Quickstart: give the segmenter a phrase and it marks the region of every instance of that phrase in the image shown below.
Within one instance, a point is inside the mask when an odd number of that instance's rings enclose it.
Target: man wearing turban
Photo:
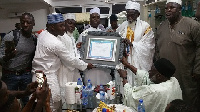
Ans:
[[[200,28],[200,24],[196,21],[192,19],[187,17],[183,17],[181,14],[181,9],[182,1],[180,0],[167,0],[165,7],[165,14],[167,19],[163,22],[161,24],[158,28],[156,38],[157,38],[156,47],[156,55],[155,55],[157,59],[161,58],[165,58],[169,60],[173,63],[177,70],[176,71],[174,75],[177,79],[178,80],[183,93],[183,100],[187,103],[194,106],[199,108],[200,111],[200,83],[199,85],[200,79]]]
[[[171,76],[175,73],[175,66],[168,60],[164,58],[157,60],[148,72],[144,70],[141,70],[133,66],[129,63],[128,63],[126,58],[124,56],[121,60],[125,67],[126,67],[132,71],[138,79],[138,84],[139,82],[141,86],[135,87],[137,86],[131,86],[127,80],[127,72],[123,70],[118,70],[118,71],[120,75],[123,79],[124,89],[124,102],[126,106],[132,107],[137,110],[138,103],[140,99],[143,99],[145,107],[145,111],[148,112],[164,112],[167,105],[169,103],[173,100],[178,99],[182,99],[182,93],[178,80],[174,77]]]
[[[112,80],[110,73],[111,73],[111,70],[106,68],[92,68],[94,69],[84,71],[85,78],[84,80],[86,84],[89,78],[94,86],[102,84],[102,85],[106,85],[108,82]],[[78,42],[82,42],[82,37],[83,35],[87,35],[88,31],[103,31],[98,27],[100,23],[100,9],[96,7],[90,10],[90,23],[91,27],[87,29],[83,32],[81,34],[78,40]]]
[[[146,70],[150,70],[153,61],[154,49],[155,45],[154,38],[154,33],[152,30],[152,29],[148,23],[144,21],[140,20],[139,16],[140,14],[140,4],[136,2],[128,1],[126,4],[127,21],[123,22],[117,29],[116,32],[119,32],[123,39],[124,37],[130,49],[130,50],[128,58],[128,62],[139,69]],[[129,70],[127,70],[128,74],[128,79],[130,84],[134,86],[139,86],[137,83],[136,79],[134,78],[134,74]]]

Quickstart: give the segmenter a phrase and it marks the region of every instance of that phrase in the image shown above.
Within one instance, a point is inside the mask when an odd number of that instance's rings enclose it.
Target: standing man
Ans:
[[[94,86],[102,84],[105,85],[112,79],[110,74],[111,72],[111,70],[110,69],[102,68],[93,68],[93,69],[85,71],[84,74],[85,75],[84,79],[85,83],[89,80],[87,79],[91,79],[91,81]],[[100,23],[100,9],[96,7],[90,10],[90,23],[91,27],[82,32],[78,40],[78,42],[81,42],[77,44],[77,46],[79,49],[82,41],[82,37],[83,35],[87,35],[88,31],[103,31],[98,27]]]
[[[11,32],[6,35],[3,40],[0,49],[1,53],[0,56],[0,60],[2,67],[2,79],[6,84],[8,86],[8,90],[25,90],[28,84],[32,82],[32,76],[31,72],[32,66],[32,61],[34,56],[36,44],[36,39],[34,35],[32,35],[32,31],[34,24],[35,26],[35,21],[33,15],[29,13],[24,13],[20,18],[21,29],[19,33],[19,36],[15,35]],[[28,101],[28,97],[25,97],[21,99],[24,106]]]
[[[106,32],[116,32],[116,30],[118,27],[118,22],[117,24],[118,20],[118,16],[117,18],[116,14],[112,14],[110,17],[110,24],[112,25],[106,28]]]
[[[140,20],[139,16],[140,14],[140,4],[136,2],[128,1],[126,4],[127,20],[120,25],[116,31],[117,32],[119,32],[123,39],[124,37],[126,41],[126,42],[129,46],[128,49],[130,49],[129,55],[128,58],[128,62],[132,65],[139,69],[146,70],[146,71],[150,70],[153,62],[154,49],[155,45],[154,37],[154,33],[152,30],[152,29],[148,23],[144,21]],[[128,80],[131,85],[134,86],[140,86],[138,85],[137,85],[137,81],[134,81],[134,74],[129,70],[127,70],[128,74]]]
[[[76,57],[71,56],[71,54],[64,44],[57,35],[63,36],[65,32],[65,22],[63,17],[62,14],[56,13],[52,13],[54,14],[49,14],[47,17],[48,20],[47,25],[47,29],[41,32],[38,37],[38,43],[36,49],[35,56],[32,63],[33,63],[33,73],[37,70],[42,70],[46,76],[48,80],[49,87],[51,90],[51,95],[52,93],[50,105],[52,112],[60,112],[61,110],[61,99],[60,88],[59,84],[58,79],[59,70],[62,65],[69,66],[76,68],[80,70],[84,70],[87,68],[92,68],[92,64],[88,64],[83,62],[83,61]],[[36,77],[34,73],[33,78],[34,82]]]
[[[181,88],[183,92],[183,100],[187,102],[185,103],[192,104],[200,109],[200,89],[199,91],[200,84],[199,86],[200,78],[200,28],[200,24],[196,21],[190,18],[181,16],[181,7],[182,1],[180,0],[167,0],[166,6],[165,7],[165,11],[167,20],[166,20],[160,25],[158,29],[156,39],[157,37],[156,48],[156,55],[155,55],[157,59],[161,58],[165,58],[167,59],[175,65],[176,69],[176,71],[174,75],[178,80]]]
[[[63,36],[59,36],[60,39],[63,43],[70,54],[70,56],[74,57],[79,58],[78,53],[77,55],[77,50],[74,37],[73,36],[73,31],[75,30],[76,20],[75,22],[76,18],[75,20],[75,14],[69,13],[64,15],[65,21],[65,31],[66,31],[64,35]],[[79,70],[75,67],[72,67],[68,65],[69,66],[62,65],[60,68],[60,72],[58,76],[59,78],[59,82],[61,87],[64,87],[67,82],[75,82],[79,79],[77,78],[81,78]],[[82,66],[86,66],[85,65],[84,61],[82,64],[81,62]]]

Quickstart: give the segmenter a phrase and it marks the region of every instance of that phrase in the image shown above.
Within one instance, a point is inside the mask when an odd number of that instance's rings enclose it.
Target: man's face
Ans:
[[[73,19],[67,19],[65,22],[65,27],[66,33],[67,31],[71,33],[75,30],[76,21]]]
[[[162,76],[157,70],[154,65],[151,67],[151,70],[149,70],[149,77],[152,83],[153,82],[156,84],[158,84],[162,81],[160,81],[162,77]]]
[[[131,23],[136,20],[139,16],[140,14],[138,10],[131,9],[127,9],[126,11],[127,15],[127,22],[128,20],[130,24]]]
[[[100,15],[97,13],[94,13],[90,14],[90,25],[95,28],[97,28],[100,23]]]
[[[26,32],[32,32],[33,27],[35,24],[34,20],[33,19],[33,18],[28,15],[24,15],[20,18],[20,22],[22,30]]]
[[[165,9],[166,18],[170,21],[176,20],[176,18],[178,18],[181,12],[181,6],[179,4],[172,2],[170,2],[166,4]]]
[[[56,37],[58,35],[63,36],[65,32],[65,22],[61,22],[59,23],[53,24],[53,28],[52,28]]]
[[[117,21],[111,21],[110,23],[112,28],[115,29],[117,29],[118,26]]]
[[[9,94],[8,95],[7,86],[2,80],[2,88],[0,88],[0,99],[1,99],[0,103],[0,107],[6,102],[7,102]]]

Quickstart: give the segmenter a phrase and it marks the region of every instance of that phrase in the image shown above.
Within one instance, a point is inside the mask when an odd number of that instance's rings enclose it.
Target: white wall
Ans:
[[[49,9],[42,9],[35,11],[29,13],[33,14],[33,15],[35,19],[35,25],[33,29],[33,31],[37,31],[46,27],[47,19],[47,15],[49,11]],[[20,21],[19,17],[15,18],[6,18],[0,19],[0,33],[6,33],[14,29],[15,29],[15,23],[20,22]]]

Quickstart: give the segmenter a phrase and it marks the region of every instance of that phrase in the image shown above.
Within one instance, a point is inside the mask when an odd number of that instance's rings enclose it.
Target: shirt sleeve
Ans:
[[[55,54],[60,58],[62,63],[66,66],[70,66],[78,69],[83,71],[84,70],[86,69],[88,64],[76,57],[71,56],[69,52],[62,43],[61,45],[56,46]]]
[[[13,34],[12,30],[10,33],[6,34],[2,40],[0,48],[0,62],[2,66],[5,62],[3,59],[3,58],[5,55],[5,41],[12,41],[14,37]]]
[[[200,75],[200,29],[199,31],[200,27],[200,24],[196,25],[192,30],[191,36],[192,35],[193,36],[193,40],[194,40],[196,47],[195,45],[196,49],[196,53],[195,51],[196,54],[194,62],[194,69],[193,73],[196,74]]]
[[[133,45],[132,50],[133,48],[132,55],[135,55],[133,60],[139,61],[134,63],[139,63],[142,65],[138,65],[144,67],[139,69],[148,70],[146,71],[150,70],[153,62],[153,59],[155,47],[154,32],[152,30],[152,28],[149,32],[144,35],[140,41],[136,42],[133,41]]]
[[[137,82],[138,87],[139,86],[152,84],[151,83],[151,82],[149,78],[149,73],[148,72],[144,70],[139,70],[138,68],[136,75],[137,80],[136,78]]]

